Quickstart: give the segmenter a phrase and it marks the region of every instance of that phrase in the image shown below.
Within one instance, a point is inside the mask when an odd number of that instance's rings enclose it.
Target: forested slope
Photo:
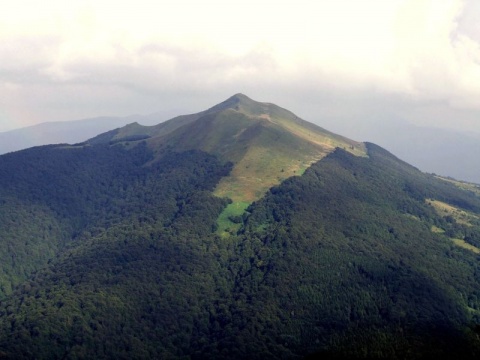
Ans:
[[[132,139],[108,144],[60,145],[34,148],[0,157],[0,357],[16,359],[146,358],[223,359],[299,359],[305,357],[422,359],[427,358],[478,358],[480,354],[480,268],[477,257],[480,246],[480,199],[476,193],[423,173],[373,144],[366,144],[367,156],[359,157],[339,148],[308,168],[303,175],[288,178],[250,206],[244,214],[231,219],[240,227],[238,233],[218,236],[217,219],[230,201],[213,195],[217,185],[235,166],[201,150],[174,152],[172,146],[154,154],[146,141]]]
[[[245,219],[244,233],[240,235],[233,315],[226,341],[245,344],[231,351],[234,358],[260,352],[264,357],[285,355],[289,357],[310,353],[326,356],[385,358],[475,357],[478,352],[478,332],[471,331],[479,321],[480,298],[478,254],[457,247],[444,233],[432,232],[432,226],[457,231],[474,229],[478,233],[480,227],[452,224],[441,217],[425,202],[425,198],[439,198],[478,212],[480,203],[478,198],[420,172],[372,144],[368,144],[369,158],[360,158],[338,150],[313,166],[301,177],[291,178],[269,192],[266,197],[250,207],[251,214]]]
[[[206,341],[201,324],[208,323],[213,291],[224,285],[226,278],[219,267],[219,254],[213,235],[217,217],[226,204],[226,200],[213,197],[211,192],[221,176],[227,175],[231,165],[223,165],[210,155],[196,151],[166,154],[154,164],[143,166],[150,159],[147,148],[140,146],[132,150],[104,146],[82,149],[43,148],[42,161],[23,159],[23,164],[32,166],[13,174],[5,174],[5,190],[51,209],[51,218],[64,225],[61,233],[66,236],[39,241],[37,258],[30,256],[29,247],[23,244],[28,235],[17,227],[18,243],[13,242],[9,248],[19,252],[22,266],[34,271],[30,278],[1,302],[0,319],[2,326],[0,345],[3,355],[12,358],[145,358],[182,356],[199,347],[189,341]],[[64,173],[57,178],[46,176],[53,183],[43,183],[40,174],[35,180],[35,172],[46,168],[45,174]],[[23,171],[32,171],[29,185],[19,181]],[[18,282],[4,274],[4,281]],[[99,166],[85,166],[93,161]],[[28,273],[21,273],[18,277],[28,277]],[[9,183],[8,176],[18,179]],[[10,269],[18,270],[14,263]]]

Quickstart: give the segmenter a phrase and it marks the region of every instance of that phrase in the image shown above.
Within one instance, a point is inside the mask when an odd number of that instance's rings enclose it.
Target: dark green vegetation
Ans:
[[[338,147],[306,170],[303,175],[288,178],[252,204],[239,216],[230,200],[213,194],[241,161],[216,154],[223,139],[213,140],[218,130],[212,127],[207,143],[216,149],[213,154],[192,148],[175,149],[172,138],[142,140],[139,132],[112,140],[108,133],[91,144],[34,148],[0,157],[0,358],[55,359],[99,358],[120,359],[218,359],[385,358],[402,359],[449,358],[474,359],[480,357],[480,267],[477,253],[456,245],[452,239],[462,240],[474,248],[480,245],[480,198],[478,194],[419,171],[371,143],[364,146],[368,156],[356,156]],[[432,203],[464,212],[466,221],[440,212]],[[234,225],[228,235],[219,236],[217,226],[228,220]],[[224,118],[208,117],[226,134],[238,124],[223,128]],[[189,127],[202,116],[183,117]],[[245,125],[246,118],[237,114],[232,119]],[[237,203],[243,212],[246,203]]]

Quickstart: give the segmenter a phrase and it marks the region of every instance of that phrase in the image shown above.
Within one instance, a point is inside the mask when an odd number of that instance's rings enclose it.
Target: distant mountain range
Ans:
[[[370,140],[383,146],[404,160],[416,166],[423,171],[451,177],[480,184],[480,142],[480,135],[474,133],[468,134],[445,129],[423,127],[406,124],[399,124],[396,126],[391,126],[387,128],[388,130],[377,135],[371,135]]]
[[[335,123],[340,131],[357,140],[366,140],[379,144],[402,159],[424,171],[471,182],[480,183],[480,159],[477,155],[480,151],[480,134],[455,132],[456,131],[437,128],[416,126],[404,121],[372,121],[366,120],[357,123],[355,129],[340,122]],[[128,124],[136,123],[144,125],[156,125],[165,120],[165,115],[158,113],[147,115],[135,115],[124,117],[104,117],[64,122],[50,122],[0,133],[0,154],[24,149],[34,146],[62,143],[72,144],[84,141],[101,133],[122,127]]]
[[[329,124],[333,126],[338,132],[357,139],[367,140],[380,145],[393,153],[400,158],[424,171],[476,183],[480,183],[480,159],[477,155],[480,151],[480,134],[473,132],[463,132],[447,129],[414,125],[403,119],[383,119],[368,118],[357,121],[354,126],[340,120],[333,122],[329,119]]]
[[[150,127],[132,123],[72,145],[64,144],[35,147],[0,156],[0,359],[380,359],[479,359],[480,351],[480,186],[423,173],[375,144],[354,141],[307,122],[277,105],[255,101],[238,93],[223,102],[197,114],[184,115]]]
[[[165,120],[160,114],[152,114],[150,115],[133,115],[125,117],[102,117],[72,121],[58,122],[47,122],[23,128],[8,131],[0,133],[0,154],[21,150],[31,147],[52,144],[67,143],[72,144],[84,141],[102,132],[117,128],[133,122],[140,122],[144,124],[155,124]]]

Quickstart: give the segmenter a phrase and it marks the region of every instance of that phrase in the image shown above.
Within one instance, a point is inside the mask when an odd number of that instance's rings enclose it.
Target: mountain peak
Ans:
[[[299,118],[293,113],[272,103],[256,101],[241,93],[237,93],[220,103],[200,113],[180,116],[152,127],[144,127],[133,124],[101,137],[102,142],[118,143],[122,141],[147,140],[147,144],[160,156],[168,148],[176,151],[201,150],[216,156],[223,161],[233,162],[233,168],[230,174],[222,179],[215,190],[215,195],[231,198],[234,202],[250,203],[262,197],[269,189],[289,177],[301,174],[312,164],[325,156],[338,147],[342,148],[356,155],[365,155],[364,144],[339,136]]]
[[[230,99],[235,99],[239,101],[254,101],[243,93],[237,93],[230,97]]]
[[[230,109],[239,110],[241,106],[247,110],[256,107],[263,105],[261,103],[253,100],[247,96],[241,93],[237,93],[224,101],[208,109],[206,112],[219,111]]]

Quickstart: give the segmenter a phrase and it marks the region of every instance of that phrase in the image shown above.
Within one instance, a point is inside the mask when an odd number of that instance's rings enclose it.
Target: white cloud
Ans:
[[[465,1],[457,0],[340,0],[298,1],[246,0],[241,2],[210,0],[200,2],[188,0],[162,1],[50,1],[41,4],[32,0],[18,0],[0,14],[0,105],[4,127],[8,127],[5,121],[32,121],[61,120],[105,113],[118,114],[120,110],[128,112],[152,112],[165,105],[158,101],[164,99],[168,103],[185,93],[191,104],[198,103],[200,97],[210,100],[226,91],[276,94],[297,92],[303,94],[314,92],[313,98],[332,91],[339,97],[357,97],[361,103],[367,94],[398,96],[399,100],[410,99],[410,104],[439,101],[454,108],[477,109],[480,92],[480,13],[474,0]]]

